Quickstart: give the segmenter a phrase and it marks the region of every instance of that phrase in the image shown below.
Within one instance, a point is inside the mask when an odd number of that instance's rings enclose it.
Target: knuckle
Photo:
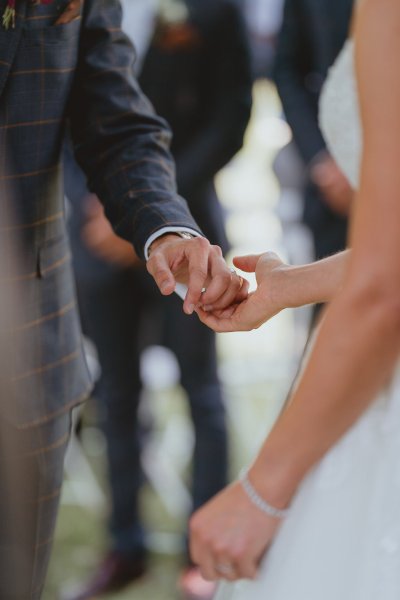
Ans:
[[[231,283],[232,279],[232,275],[229,270],[228,272],[226,269],[221,269],[215,277],[215,279],[219,281],[219,283],[224,285],[224,287],[228,287]]]
[[[214,254],[215,254],[220,258],[222,258],[223,255],[221,247],[217,245],[212,245],[211,248]]]
[[[202,546],[207,546],[207,548],[210,544],[210,537],[208,533],[201,527],[196,527],[191,529],[192,534],[196,539],[198,543]]]
[[[192,271],[192,273],[196,278],[204,280],[207,276],[207,272],[203,268],[199,267],[195,267]]]
[[[229,547],[226,543],[219,540],[214,545],[215,554],[222,557],[225,556],[229,553]]]
[[[155,253],[151,255],[151,256],[147,262],[148,269],[149,268],[150,268],[154,271],[160,264],[161,262],[161,257]]]
[[[206,238],[202,237],[197,237],[195,240],[196,243],[200,248],[205,250],[210,248],[210,243]]]
[[[246,552],[244,547],[242,546],[236,546],[238,547],[231,548],[230,555],[231,559],[235,562],[236,562],[240,563],[246,556]]]
[[[164,267],[158,266],[154,271],[154,278],[158,280],[164,277],[168,274],[168,272]]]

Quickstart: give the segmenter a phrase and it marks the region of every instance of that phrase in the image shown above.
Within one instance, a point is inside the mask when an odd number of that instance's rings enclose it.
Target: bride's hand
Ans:
[[[239,579],[253,579],[257,576],[258,566],[277,530],[281,522],[265,514],[252,504],[246,495],[240,483],[236,482],[223,491],[194,514],[191,520],[190,529],[190,549],[192,560],[199,565],[203,577],[208,580],[225,579],[231,581]]]
[[[286,307],[283,302],[285,281],[285,274],[289,268],[274,252],[267,252],[262,254],[237,257],[233,260],[235,266],[245,272],[255,272],[257,283],[257,289],[253,292],[241,303],[235,304],[222,311],[213,311],[211,307],[198,308],[197,313],[201,321],[218,332],[239,331],[248,331],[259,327]]]

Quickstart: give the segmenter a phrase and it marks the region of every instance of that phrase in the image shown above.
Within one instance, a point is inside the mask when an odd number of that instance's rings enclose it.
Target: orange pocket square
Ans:
[[[56,21],[55,25],[63,25],[67,24],[81,17],[81,9],[83,4],[83,0],[71,0],[66,8]]]

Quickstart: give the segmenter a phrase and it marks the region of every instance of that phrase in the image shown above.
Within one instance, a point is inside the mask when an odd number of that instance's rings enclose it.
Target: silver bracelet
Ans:
[[[279,509],[273,506],[267,502],[261,497],[259,495],[250,482],[248,476],[248,469],[242,469],[240,476],[240,482],[244,490],[250,501],[262,511],[273,518],[277,518],[281,519],[287,517],[289,510],[287,509]]]

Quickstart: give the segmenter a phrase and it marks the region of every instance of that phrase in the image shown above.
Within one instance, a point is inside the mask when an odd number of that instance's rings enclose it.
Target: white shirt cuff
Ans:
[[[149,256],[149,249],[151,245],[154,241],[160,237],[169,233],[185,232],[189,233],[195,237],[203,237],[199,232],[193,229],[187,227],[177,226],[168,226],[160,229],[153,233],[148,239],[145,245],[144,252],[145,259],[148,260]]]

